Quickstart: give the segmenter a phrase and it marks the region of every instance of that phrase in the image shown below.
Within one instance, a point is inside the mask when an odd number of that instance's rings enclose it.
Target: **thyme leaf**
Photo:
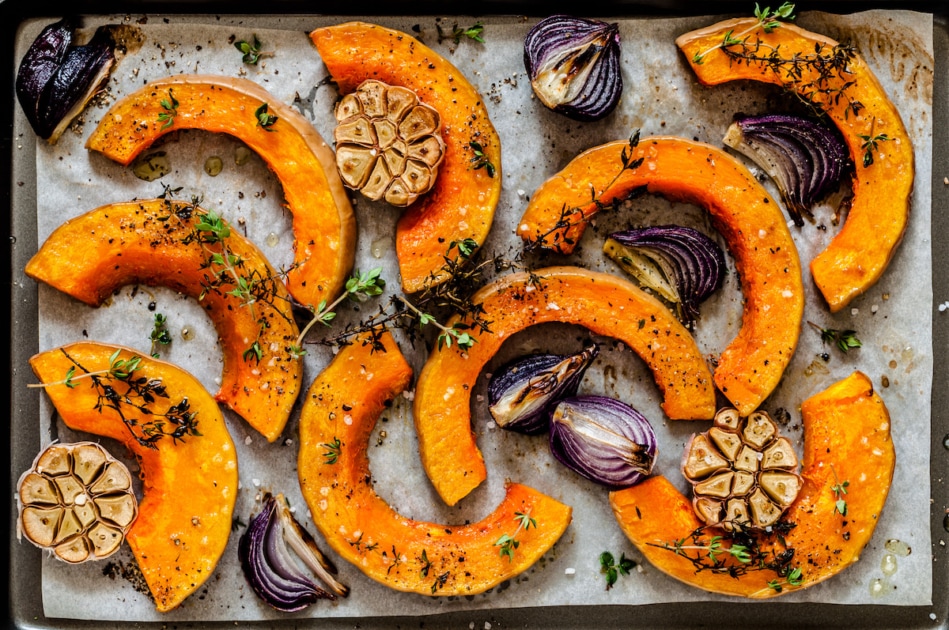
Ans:
[[[168,88],[168,98],[160,100],[160,104],[164,111],[158,114],[158,121],[163,123],[161,129],[166,129],[172,125],[178,113],[178,109],[179,104],[178,100],[174,97],[172,88]]]
[[[509,561],[513,561],[516,549],[520,546],[520,541],[516,540],[520,532],[537,526],[536,520],[530,516],[529,510],[527,513],[515,512],[515,521],[519,524],[512,534],[503,534],[493,545],[500,548],[499,553],[501,557],[507,557]]]
[[[862,347],[862,343],[859,339],[855,330],[849,329],[841,329],[823,328],[815,323],[808,321],[809,325],[819,332],[823,343],[835,345],[841,351],[845,353],[852,349],[858,348]]]
[[[884,132],[883,134],[869,135],[857,134],[859,138],[863,141],[861,148],[864,152],[862,161],[864,167],[868,167],[874,163],[873,152],[878,150],[878,143],[892,140]]]
[[[835,512],[843,516],[847,515],[848,508],[846,500],[843,497],[848,493],[849,481],[847,480],[840,482],[835,469],[833,465],[830,466],[834,477],[835,484],[830,487],[835,497]]]
[[[160,313],[155,313],[153,323],[153,328],[150,335],[151,345],[150,353],[152,357],[156,358],[160,357],[157,351],[157,345],[169,345],[172,341],[171,335],[167,328],[167,320],[166,316]]]
[[[324,463],[330,465],[336,464],[341,453],[341,442],[338,437],[334,436],[333,441],[329,443],[322,443],[321,445],[325,450],[323,454]]]
[[[258,125],[267,131],[270,132],[276,131],[271,128],[277,121],[278,117],[269,113],[269,107],[267,103],[262,103],[255,111],[255,118],[257,119]]]
[[[234,42],[234,47],[242,53],[242,61],[247,64],[252,65],[257,65],[259,61],[262,57],[268,56],[272,53],[266,53],[261,51],[262,44],[255,33],[252,42],[248,42],[244,40]]]
[[[606,583],[606,590],[610,590],[614,586],[618,579],[619,575],[629,575],[631,570],[636,567],[636,562],[626,557],[623,552],[618,563],[610,552],[606,551],[599,556],[601,568],[600,572],[605,575]]]
[[[494,178],[496,172],[495,165],[491,162],[489,157],[485,154],[483,146],[475,140],[471,140],[468,144],[469,148],[472,150],[473,156],[470,160],[473,170],[485,169],[489,177]]]

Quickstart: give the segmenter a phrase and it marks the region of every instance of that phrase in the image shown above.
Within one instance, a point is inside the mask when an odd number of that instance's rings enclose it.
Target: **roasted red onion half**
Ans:
[[[18,100],[34,132],[51,143],[55,143],[66,128],[101,87],[108,77],[115,62],[114,45],[108,27],[100,28],[87,45],[72,46],[73,23],[65,18],[46,27],[34,41],[20,62],[15,83],[15,89]]]
[[[831,129],[812,120],[796,116],[774,115],[738,117],[729,128],[723,140],[725,144],[751,159],[773,179],[795,224],[801,226],[804,222],[804,216],[812,217],[811,208],[829,193],[837,189],[850,163],[849,152],[841,139]]]
[[[604,252],[642,284],[676,307],[678,317],[691,329],[699,315],[699,305],[721,286],[726,270],[724,252],[711,238],[692,228],[674,225],[664,225],[632,229],[611,234],[604,245]]]
[[[253,518],[239,541],[238,554],[245,577],[257,595],[275,609],[284,612],[293,612],[301,610],[321,599],[335,600],[337,595],[345,597],[350,589],[333,578],[337,571],[334,565],[318,548],[315,541],[295,519],[286,504],[283,495],[274,496],[268,493],[264,499],[263,510]],[[294,555],[299,559],[330,588],[330,592],[317,585],[300,567]]]
[[[517,432],[532,435],[547,431],[550,411],[557,400],[576,395],[582,376],[598,354],[597,346],[591,345],[579,353],[569,356],[550,354],[532,355],[515,360],[505,365],[493,375],[488,384],[489,411],[500,427]]]
[[[589,480],[612,489],[619,489],[635,485],[651,473],[657,450],[656,435],[649,421],[632,407],[618,400],[604,396],[586,395],[561,400],[551,415],[549,439],[550,450],[556,459],[569,468]]]
[[[623,89],[623,81],[620,66],[620,39],[618,25],[564,15],[554,15],[537,23],[526,36],[524,47],[524,62],[535,94],[546,107],[579,121],[595,121],[603,118],[613,111],[618,103]]]

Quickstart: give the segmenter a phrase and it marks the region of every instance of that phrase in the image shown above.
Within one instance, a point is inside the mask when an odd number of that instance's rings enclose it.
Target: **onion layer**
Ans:
[[[550,409],[559,400],[576,394],[584,373],[598,353],[598,348],[593,345],[574,355],[567,356],[550,354],[534,355],[518,359],[504,366],[493,375],[488,385],[489,410],[497,423],[503,428],[526,434],[540,434],[548,429]]]
[[[656,435],[649,421],[632,407],[618,400],[602,396],[588,395],[564,399],[558,404],[551,416],[549,440],[550,449],[555,458],[573,471],[594,482],[612,489],[619,489],[635,485],[651,473],[657,450]]]
[[[697,230],[683,226],[666,225],[627,230],[611,234],[604,245],[604,252],[642,284],[676,307],[678,317],[691,329],[699,315],[699,305],[721,286],[726,270],[723,250],[711,239]]]
[[[525,37],[524,60],[534,92],[545,106],[576,120],[591,121],[602,119],[615,109],[623,89],[623,82],[620,67],[620,41],[618,25],[563,15],[555,15],[538,22]]]
[[[811,208],[820,200],[838,187],[849,162],[849,153],[843,142],[832,130],[809,119],[788,115],[738,117],[729,128],[723,140],[725,144],[746,156],[767,172],[777,186],[795,224],[801,227],[804,216],[812,217]]]
[[[256,594],[275,609],[285,612],[299,611],[321,599],[336,600],[335,594],[346,597],[349,588],[335,580],[336,568],[319,549],[313,539],[296,521],[287,507],[282,495],[273,496],[267,493],[262,511],[252,519],[245,533],[240,538],[238,552],[244,574]],[[291,554],[290,549],[334,592],[329,592],[316,584],[298,565]]]

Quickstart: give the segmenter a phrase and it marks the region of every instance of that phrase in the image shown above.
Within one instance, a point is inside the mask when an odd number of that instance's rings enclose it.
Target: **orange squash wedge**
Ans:
[[[844,225],[828,246],[810,262],[812,276],[832,312],[840,311],[877,281],[888,265],[902,237],[908,221],[914,177],[914,158],[913,147],[900,115],[866,62],[855,51],[846,64],[847,72],[835,73],[818,85],[818,91],[810,87],[820,75],[805,63],[799,81],[791,81],[785,72],[775,73],[767,63],[733,61],[719,46],[727,32],[742,33],[753,47],[760,41],[762,51],[778,50],[782,58],[830,56],[839,44],[834,40],[784,22],[769,33],[754,27],[756,19],[728,20],[682,35],[675,41],[702,84],[712,86],[735,80],[751,80],[775,84],[809,97],[840,130],[849,149],[856,169],[853,181],[853,197]],[[872,163],[865,163],[866,142],[881,135],[888,139],[878,141],[876,150],[870,151]],[[703,55],[699,64],[695,60],[696,55]]]
[[[314,30],[309,35],[341,94],[349,93],[367,78],[413,90],[423,102],[435,108],[440,114],[446,151],[433,189],[410,206],[399,219],[396,235],[396,249],[404,292],[414,293],[447,279],[448,274],[443,268],[450,243],[471,239],[481,245],[489,233],[500,194],[502,180],[500,139],[489,119],[487,110],[481,96],[460,71],[442,56],[406,33],[363,22],[349,22]],[[481,145],[485,159],[493,168],[474,168],[472,142]]]
[[[211,577],[228,541],[238,489],[237,453],[218,405],[194,377],[174,365],[137,354],[130,349],[93,342],[81,342],[39,353],[30,359],[31,366],[65,424],[70,428],[121,441],[140,460],[143,479],[143,494],[138,515],[126,537],[159,612],[166,612],[176,608]],[[143,445],[130,434],[130,427],[108,403],[98,410],[102,392],[86,374],[108,372],[112,356],[119,350],[118,360],[142,359],[132,374],[163,385],[168,398],[157,396],[145,406],[154,413],[148,416],[129,404],[119,404],[126,421],[138,423],[137,432],[185,400],[201,434],[175,439],[168,434],[153,443],[153,449]],[[113,387],[120,397],[128,394],[129,382],[109,377],[101,383]],[[72,369],[71,388],[65,381]],[[166,422],[166,434],[172,430]]]
[[[783,519],[797,525],[784,535],[783,544],[774,537],[761,536],[760,546],[774,555],[793,548],[794,552],[788,567],[801,569],[801,588],[812,586],[837,574],[856,561],[871,538],[885,503],[895,467],[895,453],[890,434],[890,418],[884,402],[873,390],[872,384],[866,375],[856,372],[803,402],[801,407],[804,429],[803,488]],[[693,532],[699,532],[697,545],[707,544],[711,536],[722,532],[715,530],[702,530],[690,502],[663,476],[655,476],[634,487],[611,493],[611,506],[624,533],[656,568],[681,581],[708,591],[757,599],[772,597],[797,590],[772,570],[751,570],[736,578],[726,572],[698,571],[692,562],[668,547],[681,540],[690,545]],[[835,504],[840,497],[846,501],[846,516],[839,513]],[[838,496],[832,488],[847,481],[846,495]],[[773,579],[780,589],[768,585]]]
[[[298,470],[302,491],[316,525],[328,543],[337,553],[363,571],[367,576],[394,589],[431,596],[468,595],[478,594],[524,571],[552,547],[571,522],[571,508],[526,486],[509,483],[505,497],[496,509],[480,522],[458,526],[418,521],[401,516],[373,491],[367,448],[373,426],[389,400],[401,393],[411,380],[411,370],[391,336],[384,332],[380,340],[385,351],[373,350],[373,345],[358,339],[351,345],[344,347],[310,387],[301,413]],[[498,541],[505,535],[513,537],[517,544],[510,558],[502,554]],[[532,519],[526,527],[520,514]]]
[[[638,168],[625,170],[617,177],[623,162],[622,154],[630,150],[628,141],[614,142],[589,149],[570,162],[563,170],[546,181],[533,195],[516,231],[528,243],[540,241],[542,246],[571,254],[589,219],[600,209],[591,199],[591,186],[603,205],[625,197],[640,187],[674,200],[696,204],[706,209],[716,229],[722,234],[735,261],[745,300],[741,331],[721,354],[714,376],[717,387],[745,417],[758,407],[778,384],[795,351],[800,331],[805,297],[798,254],[780,207],[740,162],[723,151],[709,145],[675,137],[659,136],[640,139],[630,159],[644,159]],[[569,226],[558,229],[564,207],[569,213],[562,218]]]
[[[294,264],[287,274],[286,283],[291,294],[298,302],[316,308],[323,299],[330,300],[341,291],[353,265],[356,233],[354,213],[336,169],[334,153],[308,121],[291,107],[277,100],[262,87],[251,80],[207,75],[177,75],[152,82],[117,101],[105,115],[87,141],[86,147],[126,166],[164,134],[183,129],[196,129],[232,135],[259,154],[281,183],[287,207],[292,214],[294,238]],[[276,121],[266,127],[260,124],[256,113],[263,104]]]
[[[25,274],[91,306],[98,306],[119,287],[136,283],[165,286],[198,299],[219,333],[223,357],[222,383],[216,399],[228,406],[271,442],[282,432],[302,385],[302,364],[292,351],[299,334],[284,285],[260,251],[252,243],[233,230],[223,243],[202,243],[194,227],[207,215],[204,210],[182,201],[152,199],[106,205],[66,222],[54,231],[27,264]],[[222,265],[210,263],[212,255],[224,253],[223,247],[242,262],[232,275]],[[232,295],[239,277],[248,284],[251,298]]]
[[[499,278],[476,293],[471,301],[484,307],[483,317],[490,322],[490,333],[472,332],[477,342],[465,352],[446,346],[433,351],[419,376],[414,401],[415,420],[422,463],[435,488],[446,503],[452,506],[486,479],[486,469],[471,426],[471,393],[482,369],[511,335],[536,324],[548,322],[563,322],[583,325],[593,332],[621,340],[643,359],[652,371],[664,399],[663,409],[671,419],[711,419],[715,411],[715,395],[708,366],[689,332],[663,304],[626,280],[610,274],[594,272],[574,267],[551,267],[528,273],[514,273]],[[446,324],[451,327],[459,320],[453,319]]]

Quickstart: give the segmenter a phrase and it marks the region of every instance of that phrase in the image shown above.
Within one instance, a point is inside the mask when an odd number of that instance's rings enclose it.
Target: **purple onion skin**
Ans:
[[[576,395],[584,374],[598,353],[598,347],[594,345],[575,355],[538,354],[516,359],[506,364],[494,373],[488,384],[488,401],[490,407],[494,407],[508,391],[523,385],[529,380],[572,357],[579,363],[563,380],[549,388],[548,401],[531,412],[506,423],[494,416],[501,428],[528,435],[538,435],[548,430],[551,409],[559,400]]]
[[[683,317],[690,329],[699,315],[699,305],[722,286],[726,271],[724,252],[711,238],[692,228],[674,225],[662,225],[628,230],[611,234],[610,238],[631,249],[648,249],[662,256],[672,264],[676,271],[675,281],[680,298]]]
[[[753,146],[757,143],[767,145],[781,155],[788,181],[780,186],[790,214],[796,225],[803,225],[803,215],[811,216],[810,208],[830,192],[838,187],[843,176],[850,164],[849,151],[840,138],[829,128],[807,118],[781,114],[773,114],[761,116],[738,116],[735,121],[741,132],[742,139]]]
[[[276,499],[272,495],[267,497],[260,513],[252,518],[246,530],[239,540],[238,555],[245,577],[256,594],[270,606],[282,612],[294,612],[304,609],[320,599],[336,599],[333,595],[320,588],[299,571],[296,566],[289,566],[279,561],[279,555],[275,550],[275,545],[283,543],[281,526],[277,512]]]
[[[609,115],[618,104],[623,88],[623,82],[620,64],[620,40],[618,24],[610,24],[600,21],[574,17],[560,14],[548,17],[535,24],[525,37],[524,52],[524,64],[532,83],[545,60],[562,48],[575,45],[579,42],[600,39],[602,43],[593,45],[585,50],[574,62],[581,65],[602,49],[602,54],[579,94],[569,102],[556,104],[552,109],[572,119],[584,122],[597,121]]]
[[[551,415],[549,442],[551,452],[558,461],[586,479],[613,490],[627,488],[640,482],[650,474],[657,453],[657,441],[655,433],[649,421],[632,407],[618,400],[602,396],[586,395],[561,400]],[[615,440],[626,444],[622,449],[585,438],[573,425],[594,423],[612,433],[622,436],[626,439]]]

